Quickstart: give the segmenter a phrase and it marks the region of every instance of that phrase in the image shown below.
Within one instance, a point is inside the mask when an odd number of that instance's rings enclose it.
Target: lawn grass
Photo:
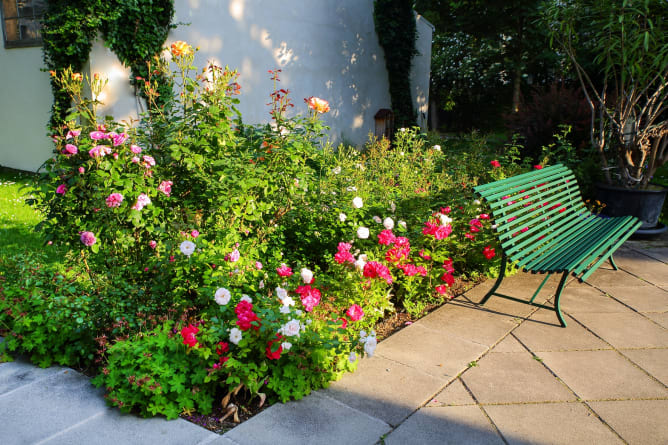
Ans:
[[[24,253],[45,253],[47,262],[52,263],[60,262],[62,257],[55,247],[47,245],[42,234],[35,231],[34,227],[39,223],[42,217],[40,213],[25,203],[26,199],[30,197],[32,191],[36,185],[37,178],[34,174],[6,169],[0,167],[0,258],[8,258],[16,254]]]

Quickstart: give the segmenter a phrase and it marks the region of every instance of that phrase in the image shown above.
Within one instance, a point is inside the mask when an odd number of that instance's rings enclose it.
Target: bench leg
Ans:
[[[507,257],[504,252],[502,255],[501,265],[499,275],[495,283],[492,287],[488,292],[478,304],[484,305],[487,301],[496,291],[499,287],[505,275],[506,268],[507,262]]]
[[[609,256],[609,261],[611,265],[614,270],[619,270],[619,269],[615,262],[612,255]]]
[[[561,311],[560,303],[560,299],[563,289],[565,286],[569,273],[567,270],[563,274],[558,286],[555,296],[554,309],[556,313],[560,323],[562,327],[567,327],[567,324],[565,320]]]

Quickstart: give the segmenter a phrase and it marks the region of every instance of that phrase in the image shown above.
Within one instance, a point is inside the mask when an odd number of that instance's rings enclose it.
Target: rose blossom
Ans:
[[[291,349],[292,345],[292,343],[288,342],[283,342],[281,345],[282,349],[286,351]]]
[[[394,227],[395,226],[394,221],[392,218],[388,217],[384,219],[383,222],[384,227],[388,230],[392,230]]]
[[[255,266],[257,270],[262,270],[263,268],[263,266],[261,262],[260,261],[256,261]]]
[[[320,303],[321,294],[319,290],[308,285],[303,285],[305,286],[300,286],[294,291],[301,296],[300,297],[302,303],[306,311],[309,312],[316,306]]]
[[[171,192],[171,188],[174,182],[170,181],[162,181],[158,187],[158,191],[159,191],[165,194],[166,196],[170,196]]]
[[[83,167],[79,167],[78,171],[79,171],[80,174],[83,174],[85,172],[85,168]]]
[[[96,239],[95,235],[91,232],[87,231],[85,231],[81,233],[80,239],[83,244],[87,246],[91,246],[96,243]]]
[[[313,280],[313,272],[310,270],[306,268],[302,268],[300,274],[300,275],[302,279],[305,284],[310,284]]]
[[[107,138],[107,136],[105,132],[97,130],[99,131],[94,131],[89,133],[90,138],[94,140],[99,140]]]
[[[495,249],[488,245],[483,250],[483,255],[484,255],[486,259],[491,260],[495,255]]]
[[[379,245],[380,244],[388,246],[392,244],[396,239],[396,237],[390,229],[387,229],[382,231],[378,234]]]
[[[217,304],[221,305],[227,305],[229,302],[231,298],[231,294],[229,290],[225,288],[218,288],[216,292],[215,293],[214,298]]]
[[[66,184],[60,184],[56,189],[56,194],[59,194],[64,195],[66,192],[68,188]]]
[[[497,168],[501,166],[501,165],[498,160],[494,160],[490,162],[490,164],[493,168]]]
[[[193,242],[189,241],[184,241],[180,244],[179,248],[181,252],[185,255],[189,257],[194,251],[196,247],[196,246]]]
[[[372,357],[374,353],[377,346],[377,340],[375,336],[370,335],[365,339],[364,344],[364,350],[366,354],[370,357]]]
[[[140,154],[142,152],[142,148],[136,145],[131,145],[130,150],[131,148],[132,153],[136,154]]]
[[[106,198],[106,202],[107,206],[111,208],[118,207],[120,206],[123,200],[123,195],[119,193],[112,193]]]
[[[195,230],[193,230],[191,231],[191,235],[193,238],[197,238],[199,235],[200,234],[199,231]]]
[[[155,249],[157,246],[157,242],[155,240],[151,240],[150,242],[149,240],[149,246],[151,249]]]
[[[291,319],[280,328],[279,333],[287,337],[291,336],[295,336],[299,337],[300,333],[301,325],[299,321],[294,319]]]
[[[289,296],[287,290],[281,287],[275,287],[276,295],[281,302],[285,305],[288,304],[282,301]]]
[[[361,197],[355,197],[352,202],[353,207],[356,208],[362,208],[363,206],[363,201]]]
[[[146,206],[152,203],[150,199],[146,194],[142,193],[138,196],[136,203],[132,207],[132,209],[140,211]]]
[[[279,276],[284,277],[288,277],[292,275],[293,273],[292,269],[285,264],[284,263],[280,265],[276,270]]]
[[[242,294],[240,301],[245,301],[249,303],[251,303],[253,302],[252,298],[248,295],[246,294]]]
[[[362,308],[358,305],[354,304],[350,306],[346,312],[346,315],[353,321],[358,321],[364,316],[364,312]]]
[[[152,156],[144,155],[143,154],[142,158],[144,162],[144,166],[147,168],[151,167],[156,165],[155,160]]]
[[[81,129],[75,129],[73,130],[69,130],[66,135],[66,140],[69,139],[71,139],[77,137],[81,134]]]
[[[140,161],[139,157],[135,156],[131,159],[132,164],[133,163],[134,163],[138,164]]]
[[[304,99],[310,109],[314,110],[317,113],[327,113],[330,109],[329,103],[326,100],[312,96]]]
[[[183,338],[183,344],[184,344],[190,347],[195,347],[197,344],[197,340],[195,336],[199,331],[198,327],[191,324],[186,327],[182,328],[180,333]]]
[[[358,228],[357,233],[358,238],[363,239],[367,239],[369,236],[369,229],[363,226]]]
[[[372,218],[374,222],[376,222],[378,224],[382,223],[382,219],[378,216],[376,215],[375,214]]]
[[[242,339],[242,331],[237,328],[232,328],[230,331],[229,339],[232,344],[233,342],[236,346]]]
[[[63,150],[63,154],[66,154],[64,155],[69,156],[74,155],[78,153],[78,147],[72,144],[66,144],[65,148]]]
[[[347,215],[344,213],[339,213],[339,219],[341,222],[345,222],[347,218]]]
[[[129,136],[125,133],[117,134],[114,133],[110,136],[112,136],[113,145],[116,146],[123,144],[128,137]]]

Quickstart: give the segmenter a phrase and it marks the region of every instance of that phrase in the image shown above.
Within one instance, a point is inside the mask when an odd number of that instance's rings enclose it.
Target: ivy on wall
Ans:
[[[174,11],[173,0],[48,0],[42,29],[44,61],[48,70],[58,72],[68,67],[77,72],[81,71],[89,57],[93,40],[100,31],[106,44],[115,54],[123,64],[131,68],[132,74],[131,82],[137,87],[136,91],[143,95],[144,92],[136,78],[146,78],[148,74],[146,63],[155,55],[159,54],[170,30]],[[53,129],[62,125],[70,105],[69,100],[52,76],[51,85],[54,99],[49,127]],[[158,91],[172,88],[166,81],[162,81]],[[168,93],[160,97],[170,97]]]
[[[417,37],[417,30],[415,17],[412,6],[413,0],[374,0],[374,18],[375,28],[380,44],[384,51],[389,81],[389,87],[393,110],[396,124],[401,127],[409,127],[416,124],[416,116],[411,95],[410,80],[410,74],[413,58],[417,53],[415,44]]]

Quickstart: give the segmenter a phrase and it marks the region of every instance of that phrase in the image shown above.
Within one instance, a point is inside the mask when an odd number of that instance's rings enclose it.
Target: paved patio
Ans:
[[[24,363],[0,363],[0,442],[4,444],[239,444],[410,444],[435,443],[478,444],[616,443],[667,444],[668,436],[668,236],[653,242],[628,241],[615,257],[621,271],[602,268],[585,285],[573,281],[565,288],[562,304],[569,326],[561,329],[553,312],[493,297],[483,309],[475,305],[492,283],[486,282],[380,343],[374,358],[363,360],[357,372],[298,402],[274,405],[221,437],[183,420],[141,419],[105,407],[100,392],[90,386],[86,378],[67,368],[39,369]],[[519,273],[505,281],[500,291],[529,297],[542,277]],[[544,300],[557,285],[551,282],[541,294]]]

